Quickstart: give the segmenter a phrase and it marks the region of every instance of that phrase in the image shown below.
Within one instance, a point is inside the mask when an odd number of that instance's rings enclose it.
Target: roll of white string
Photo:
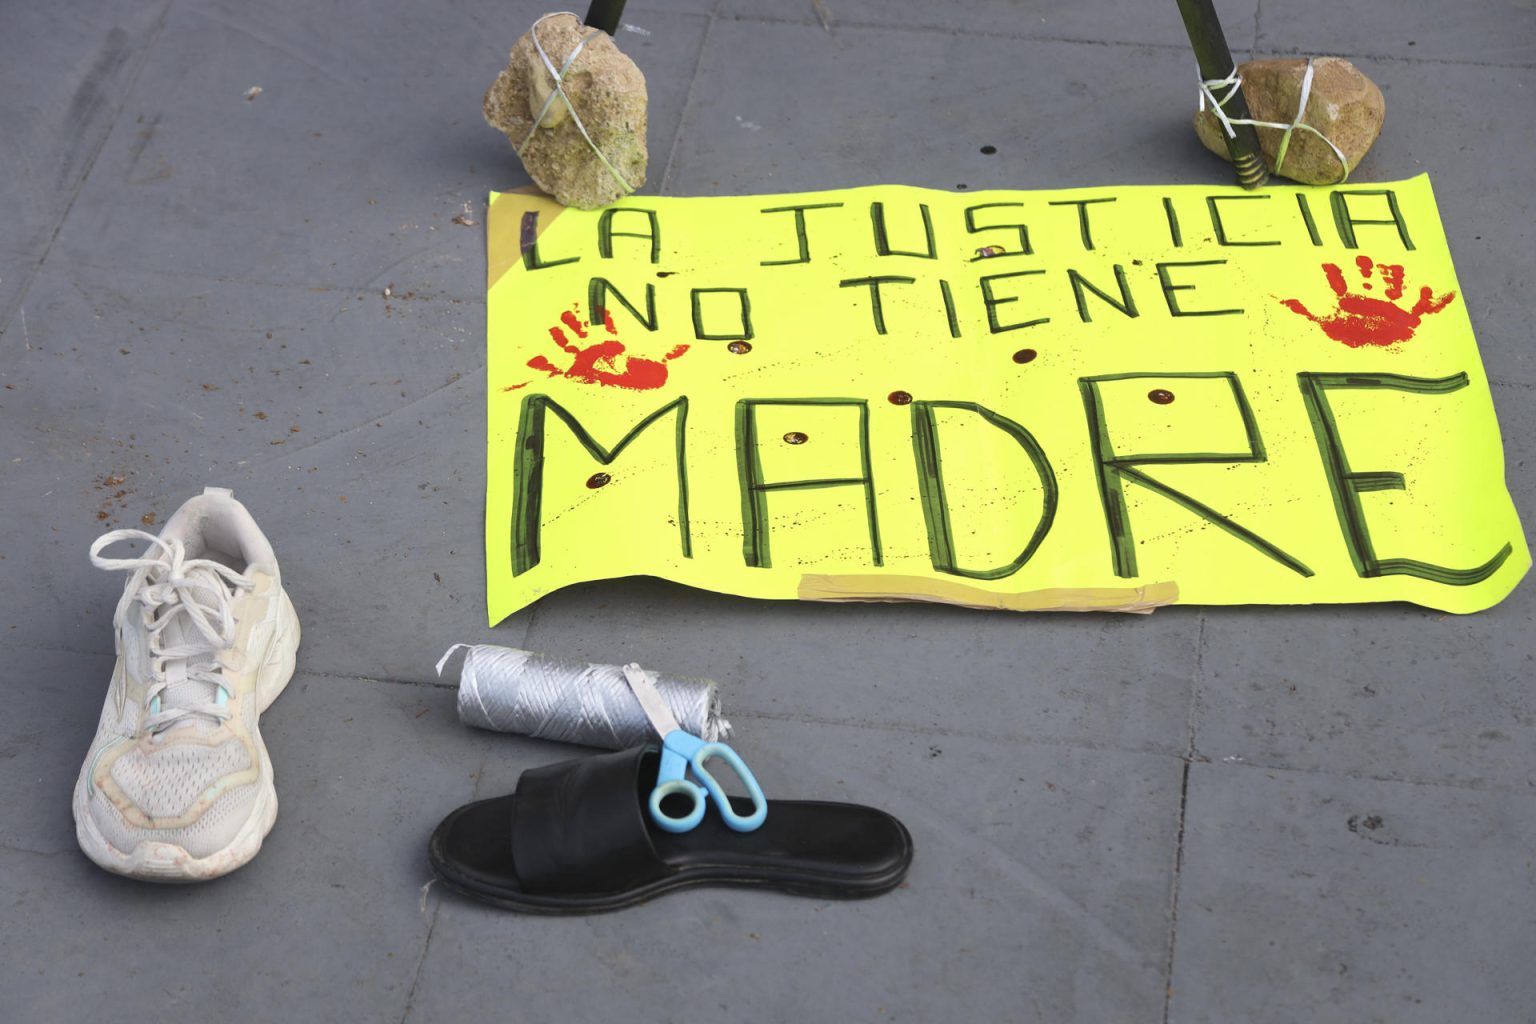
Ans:
[[[436,666],[440,677],[448,660],[460,649],[465,652],[459,678],[458,711],[462,722],[475,727],[609,749],[622,749],[657,739],[656,733],[631,689],[620,666],[568,662],[521,650],[488,645],[454,644]],[[659,692],[682,728],[708,741],[724,740],[732,734],[730,724],[722,717],[717,685],[713,681],[684,679],[653,673]]]

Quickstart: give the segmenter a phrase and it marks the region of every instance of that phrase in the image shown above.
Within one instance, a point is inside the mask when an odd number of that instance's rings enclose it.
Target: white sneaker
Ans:
[[[199,881],[224,875],[255,857],[278,812],[272,765],[258,728],[258,716],[278,697],[293,673],[301,630],[283,587],[271,546],[244,506],[226,489],[210,488],[183,504],[157,537],[140,530],[116,530],[99,537],[89,552],[96,567],[132,571],[115,614],[117,662],[97,732],[75,788],[73,806],[79,844],[92,861],[111,872],[152,881]],[[128,539],[150,545],[138,558],[101,558],[102,549]]]

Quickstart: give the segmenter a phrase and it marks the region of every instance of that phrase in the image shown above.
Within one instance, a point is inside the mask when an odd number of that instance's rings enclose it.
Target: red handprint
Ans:
[[[667,363],[688,351],[689,344],[678,345],[659,360],[626,355],[624,344],[619,341],[611,313],[604,309],[603,324],[611,338],[580,347],[572,343],[565,330],[558,326],[549,328],[550,337],[558,347],[573,357],[571,367],[560,369],[542,355],[535,356],[526,363],[530,368],[556,376],[564,376],[580,382],[638,390],[648,390],[663,387],[668,377]],[[567,311],[561,315],[561,322],[580,340],[586,340],[589,323],[578,319],[573,312]]]
[[[1338,298],[1337,313],[1323,317],[1315,316],[1297,299],[1280,300],[1284,306],[1318,324],[1329,337],[1353,348],[1368,345],[1387,346],[1411,339],[1424,316],[1438,313],[1454,300],[1456,292],[1449,292],[1437,298],[1429,286],[1421,287],[1419,299],[1411,309],[1404,310],[1395,302],[1403,296],[1404,268],[1400,265],[1373,264],[1385,287],[1385,299],[1350,293],[1339,265],[1327,263],[1322,265],[1330,286]],[[1364,291],[1372,291],[1373,260],[1363,255],[1356,258]]]

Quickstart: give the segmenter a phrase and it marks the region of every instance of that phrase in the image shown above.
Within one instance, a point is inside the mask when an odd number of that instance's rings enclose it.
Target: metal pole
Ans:
[[[592,0],[584,21],[586,25],[603,30],[611,36],[616,33],[626,0]]]
[[[1199,66],[1200,77],[1205,81],[1222,80],[1230,76],[1236,68],[1213,4],[1213,0],[1176,0]],[[1233,125],[1236,136],[1224,138],[1240,184],[1245,189],[1257,189],[1266,183],[1269,173],[1260,150],[1257,134],[1253,126],[1245,124]],[[1250,119],[1250,113],[1240,87],[1234,88],[1230,99],[1222,104],[1222,110],[1233,120]]]

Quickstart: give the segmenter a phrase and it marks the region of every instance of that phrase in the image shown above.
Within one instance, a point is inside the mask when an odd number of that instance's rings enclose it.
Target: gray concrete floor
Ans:
[[[7,713],[0,717],[0,1016],[9,1022],[590,1020],[1248,1022],[1536,1021],[1536,589],[1528,582],[1495,610],[1460,619],[1409,607],[1166,609],[1148,618],[994,615],[939,607],[766,605],[639,579],[570,588],[488,631],[483,624],[483,233],[450,218],[525,178],[503,139],[480,122],[479,96],[539,7],[505,1],[66,0],[6,6],[0,20],[0,667]],[[618,39],[649,76],[653,194],[769,192],[886,182],[983,188],[1229,180],[1187,130],[1194,72],[1172,1],[634,0]],[[889,808],[911,825],[919,852],[906,889],[850,905],[720,890],[678,894],[618,915],[554,921],[501,914],[422,887],[429,828],[461,801],[509,790],[521,770],[568,754],[563,747],[464,729],[431,663],[453,640],[486,641],[720,679],[745,753],[771,793],[853,799]],[[195,888],[151,888],[100,873],[75,848],[68,798],[111,672],[110,618],[121,581],[89,568],[85,548],[104,529],[167,514],[208,482],[233,486],[274,539],[306,631],[295,684],[264,718],[283,810],[260,858],[231,877]],[[1389,122],[1359,181],[1431,172],[1505,431],[1511,485],[1527,523],[1535,521],[1531,348],[1536,17],[1529,0],[1221,2],[1234,49],[1267,55],[1324,52],[1353,57],[1385,90]]]

